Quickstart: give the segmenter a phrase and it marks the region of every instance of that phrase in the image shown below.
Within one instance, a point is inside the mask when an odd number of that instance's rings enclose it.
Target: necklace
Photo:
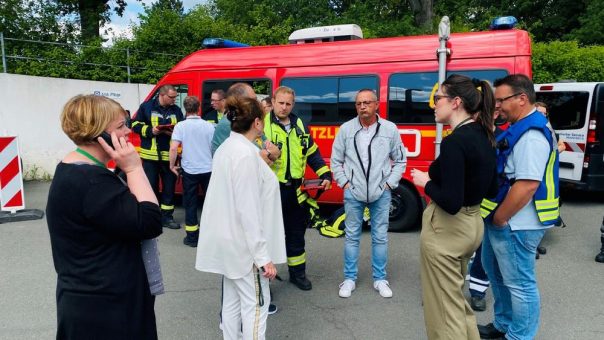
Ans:
[[[473,121],[473,118],[471,117],[469,117],[465,119],[458,124],[457,124],[453,130],[454,131],[458,128],[465,124],[465,123],[469,121]]]
[[[95,163],[95,165],[105,168],[105,164],[104,164],[96,158],[86,151],[78,147],[75,151],[81,154]]]

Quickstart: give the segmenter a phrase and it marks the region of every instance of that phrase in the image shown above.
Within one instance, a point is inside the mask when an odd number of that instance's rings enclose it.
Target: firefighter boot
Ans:
[[[290,282],[297,286],[298,288],[302,290],[307,291],[312,289],[312,285],[311,283],[307,278],[305,274],[305,271],[300,271],[294,272],[290,270],[289,274],[290,274],[289,278]]]
[[[180,229],[181,225],[174,220],[173,215],[173,210],[166,210],[162,209],[161,211],[162,219],[162,225],[164,228],[175,229]]]
[[[186,236],[183,240],[183,244],[184,244],[191,247],[197,247],[198,242],[199,230],[195,230],[197,231],[188,231],[186,232]]]
[[[601,246],[600,253],[595,257],[595,261],[600,263],[604,263],[604,219],[601,228]]]

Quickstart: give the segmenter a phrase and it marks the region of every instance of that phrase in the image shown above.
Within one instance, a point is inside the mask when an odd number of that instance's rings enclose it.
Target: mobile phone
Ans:
[[[322,189],[321,183],[324,181],[321,179],[312,179],[310,180],[304,180],[302,184],[302,190],[307,190]]]
[[[100,137],[112,148],[114,148],[110,134],[104,131],[100,134],[99,138]]]

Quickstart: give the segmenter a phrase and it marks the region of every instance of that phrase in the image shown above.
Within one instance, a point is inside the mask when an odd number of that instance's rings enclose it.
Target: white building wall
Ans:
[[[18,136],[23,166],[23,174],[26,179],[42,179],[52,177],[57,163],[62,159],[64,155],[76,147],[65,135],[61,129],[59,118],[64,104],[72,97],[79,94],[95,94],[105,95],[117,101],[126,109],[134,114],[149,92],[153,89],[154,85],[140,84],[131,84],[38,77],[0,73],[0,136]]]

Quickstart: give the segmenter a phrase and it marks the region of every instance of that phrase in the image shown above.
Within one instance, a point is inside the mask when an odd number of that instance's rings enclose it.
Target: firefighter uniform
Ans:
[[[299,288],[307,290],[312,288],[305,277],[306,261],[304,234],[308,224],[309,212],[306,202],[310,197],[300,189],[307,163],[320,178],[331,181],[331,174],[309,132],[308,128],[303,124],[302,120],[293,114],[289,115],[290,121],[289,128],[280,123],[275,114],[271,112],[265,116],[265,137],[281,149],[281,156],[271,167],[277,176],[280,183],[281,198],[285,232],[287,259],[290,275],[290,281],[294,282]],[[309,284],[300,286],[296,278],[301,278]]]
[[[170,105],[166,107],[162,107],[159,102],[159,98],[141,104],[132,126],[132,130],[140,136],[141,144],[138,151],[143,163],[143,167],[151,185],[157,196],[160,197],[160,206],[162,214],[162,223],[166,226],[177,229],[181,226],[174,223],[173,218],[174,205],[173,200],[176,180],[176,176],[169,170],[169,150],[171,137],[166,134],[153,135],[152,131],[154,127],[161,125],[174,125],[184,119],[181,109],[175,105]],[[162,187],[161,198],[159,195],[159,177],[161,177]]]

